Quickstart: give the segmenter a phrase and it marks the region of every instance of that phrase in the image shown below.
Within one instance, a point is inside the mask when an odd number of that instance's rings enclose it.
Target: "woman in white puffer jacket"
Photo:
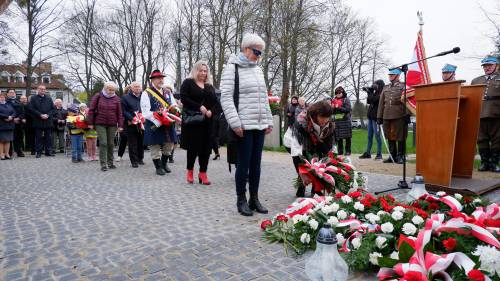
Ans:
[[[223,71],[221,81],[221,104],[228,124],[238,137],[237,151],[238,155],[235,175],[238,211],[245,216],[253,215],[252,210],[262,213],[268,213],[267,209],[259,202],[258,195],[261,165],[261,159],[265,135],[271,132],[273,121],[267,95],[267,90],[262,69],[258,64],[266,43],[256,34],[246,34],[242,40],[240,54],[231,56]],[[236,67],[239,75],[239,104],[237,109],[233,99]],[[250,197],[248,203],[246,197],[246,188],[248,178]]]

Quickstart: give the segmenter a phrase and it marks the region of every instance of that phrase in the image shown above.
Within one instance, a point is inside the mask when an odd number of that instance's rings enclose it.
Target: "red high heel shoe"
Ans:
[[[186,179],[187,177],[187,183],[192,184],[194,183],[193,174],[193,170],[187,170],[187,174]]]
[[[199,175],[199,183],[205,185],[209,185],[212,183],[208,180],[207,173],[205,172],[200,172]]]

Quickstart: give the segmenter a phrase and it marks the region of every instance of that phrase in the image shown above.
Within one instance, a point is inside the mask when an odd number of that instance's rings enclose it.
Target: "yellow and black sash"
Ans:
[[[151,87],[147,87],[146,90],[151,96],[155,98],[155,100],[159,103],[165,108],[169,108],[169,104],[168,103],[162,94],[158,93],[156,89]]]

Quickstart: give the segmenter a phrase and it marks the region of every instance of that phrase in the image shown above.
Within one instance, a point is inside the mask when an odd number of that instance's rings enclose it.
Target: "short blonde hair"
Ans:
[[[263,51],[264,50],[266,45],[264,40],[258,35],[254,33],[248,33],[243,36],[241,44],[241,49],[242,51],[247,48],[257,47],[261,47]]]
[[[210,68],[207,61],[202,60],[198,60],[193,66],[191,70],[188,78],[195,79],[196,79],[198,73],[202,66],[205,66],[207,69],[207,77],[205,81],[205,83],[212,84],[212,78],[210,72]]]

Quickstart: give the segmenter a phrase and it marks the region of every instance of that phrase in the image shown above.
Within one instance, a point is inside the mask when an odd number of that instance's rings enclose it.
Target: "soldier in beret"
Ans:
[[[450,64],[445,64],[445,65],[442,69],[442,78],[444,82],[451,81],[455,81],[455,73],[457,68],[458,67]]]
[[[481,62],[485,75],[480,76],[472,80],[471,84],[486,84],[486,86],[483,97],[483,102],[480,117],[480,125],[477,143],[481,160],[481,164],[478,170],[481,171],[490,171],[498,173],[500,172],[499,162],[500,158],[500,75],[497,71],[499,63],[498,59],[492,56],[488,56],[481,61]]]
[[[394,69],[389,71],[389,77],[390,83],[384,86],[383,90],[380,96],[377,117],[377,123],[382,124],[386,138],[388,139],[389,151],[392,157],[392,161],[390,157],[382,162],[387,163],[392,163],[393,160],[399,164],[403,164],[403,158],[405,146],[404,142],[407,136],[409,115],[405,114],[404,104],[401,99],[401,93],[403,92],[405,85],[399,79],[401,73],[401,69]]]

